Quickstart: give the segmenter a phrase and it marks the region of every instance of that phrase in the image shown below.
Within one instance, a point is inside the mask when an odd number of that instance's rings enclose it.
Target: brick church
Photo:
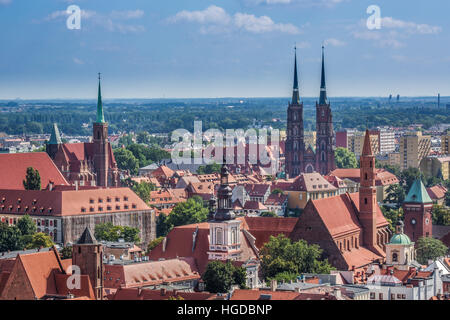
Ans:
[[[82,186],[118,187],[120,183],[119,173],[112,149],[108,139],[108,123],[105,121],[104,116],[101,92],[100,75],[99,78],[98,96],[97,111],[97,118],[93,125],[93,137],[92,142],[86,143],[62,143],[58,127],[54,124],[51,136],[46,146],[46,151],[55,164],[65,177],[72,185],[76,184]]]
[[[362,154],[360,158],[360,177],[361,185],[358,193],[347,193],[332,197],[309,201],[299,219],[290,237],[295,241],[303,239],[312,244],[318,244],[324,251],[325,256],[331,264],[341,270],[349,270],[367,265],[376,260],[384,261],[386,246],[391,237],[388,222],[383,215],[376,199],[376,188],[375,183],[376,175],[375,160],[370,143],[370,136],[367,129]]]
[[[335,169],[335,163],[333,145],[333,133],[332,114],[330,104],[327,99],[325,79],[324,49],[322,46],[322,66],[320,96],[319,103],[316,102],[316,146],[306,146],[304,139],[303,108],[303,104],[300,100],[299,88],[297,70],[297,58],[295,53],[293,94],[291,103],[289,103],[287,114],[287,134],[285,152],[285,170],[289,177],[295,177],[302,173],[308,173],[317,172],[324,175]]]

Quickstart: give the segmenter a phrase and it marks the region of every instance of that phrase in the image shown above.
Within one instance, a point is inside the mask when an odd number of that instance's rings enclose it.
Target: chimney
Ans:
[[[167,237],[164,237],[162,244],[162,251],[165,252],[166,250],[167,241]]]
[[[78,191],[78,181],[75,181],[75,190]]]
[[[273,279],[272,281],[271,279],[270,286],[270,290],[272,291],[276,291],[277,289],[277,280]]]
[[[335,287],[333,290],[333,293],[336,298],[336,299],[340,300],[342,298],[341,291],[340,289]]]
[[[49,191],[52,191],[54,186],[54,182],[53,181],[49,181]]]

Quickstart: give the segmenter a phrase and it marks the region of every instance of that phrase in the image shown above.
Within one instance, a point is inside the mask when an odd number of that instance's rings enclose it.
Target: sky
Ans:
[[[104,98],[151,98],[290,97],[292,90],[294,48],[296,44],[299,63],[300,94],[306,97],[319,96],[321,45],[325,46],[328,97],[401,95],[406,96],[450,96],[450,19],[450,0],[215,0],[0,0],[0,99],[83,99],[96,97],[98,71],[102,73],[102,89]],[[81,30],[68,29],[66,21],[70,16],[65,12],[70,5],[77,5],[81,10]],[[371,15],[366,11],[371,4],[380,7],[380,29],[370,30],[366,24]]]

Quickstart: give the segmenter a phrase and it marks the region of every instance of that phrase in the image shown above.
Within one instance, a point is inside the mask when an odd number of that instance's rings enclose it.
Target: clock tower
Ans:
[[[405,219],[405,233],[414,243],[421,237],[432,237],[432,201],[427,192],[421,180],[422,179],[416,179],[412,185],[404,202],[403,207]]]

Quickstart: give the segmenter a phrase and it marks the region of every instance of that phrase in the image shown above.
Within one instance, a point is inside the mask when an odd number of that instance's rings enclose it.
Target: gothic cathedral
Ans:
[[[335,163],[333,145],[333,129],[331,108],[327,98],[325,80],[324,47],[322,47],[322,66],[320,96],[319,103],[316,102],[316,144],[315,149],[310,145],[305,147],[304,137],[303,114],[303,103],[300,99],[297,70],[297,58],[295,53],[293,94],[291,103],[289,103],[287,115],[287,132],[285,156],[285,170],[289,177],[295,177],[302,173],[320,172],[323,176],[335,169]]]

